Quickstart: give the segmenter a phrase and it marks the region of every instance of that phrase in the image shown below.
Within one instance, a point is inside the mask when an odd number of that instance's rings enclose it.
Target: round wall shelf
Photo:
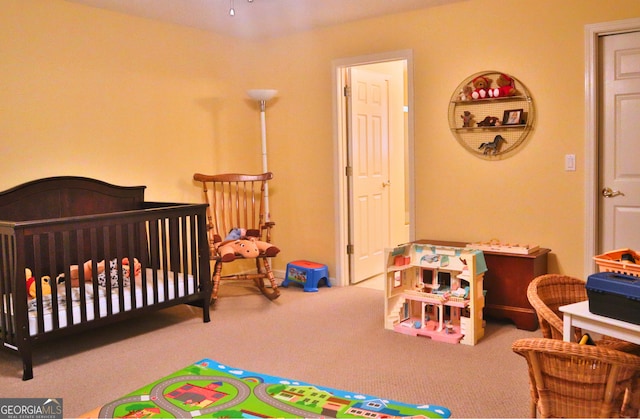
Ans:
[[[478,157],[490,160],[498,160],[507,156],[521,146],[532,129],[535,115],[533,101],[527,88],[518,79],[511,75],[507,75],[510,80],[510,85],[516,92],[509,92],[509,88],[498,89],[498,80],[504,73],[497,71],[485,71],[474,74],[463,80],[453,93],[449,106],[449,125],[453,134],[460,144],[470,152]],[[485,89],[485,95],[481,96],[479,91],[474,92],[474,81],[484,78],[488,83],[491,89]]]

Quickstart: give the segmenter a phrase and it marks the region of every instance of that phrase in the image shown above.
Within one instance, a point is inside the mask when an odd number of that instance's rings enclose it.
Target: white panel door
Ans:
[[[352,151],[352,234],[354,274],[351,282],[359,282],[384,272],[384,249],[389,246],[389,159],[388,84],[386,76],[351,67],[350,72],[351,87],[350,104],[351,115],[350,119]]]
[[[599,204],[600,226],[600,252],[629,247],[640,251],[640,31],[600,37],[601,65],[602,106],[600,110],[602,124],[601,129],[601,146],[599,176],[600,200]]]

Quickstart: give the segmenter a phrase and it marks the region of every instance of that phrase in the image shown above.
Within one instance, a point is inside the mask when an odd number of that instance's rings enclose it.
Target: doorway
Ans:
[[[604,230],[609,229],[611,224],[601,216],[605,211],[605,206],[609,204],[602,195],[603,187],[609,186],[602,184],[603,180],[608,180],[603,172],[601,163],[604,156],[602,145],[602,133],[606,134],[601,128],[606,123],[606,119],[601,112],[607,99],[603,93],[603,79],[600,69],[604,67],[603,46],[602,41],[605,37],[621,35],[628,33],[640,31],[640,19],[625,20],[585,26],[585,43],[587,50],[587,56],[585,72],[586,81],[585,104],[586,111],[585,128],[586,139],[585,162],[585,196],[586,194],[584,274],[587,275],[596,271],[593,256],[612,249],[603,249],[602,238],[606,237],[612,233]],[[638,108],[639,104],[638,100],[627,103]],[[627,214],[638,213],[635,209]],[[612,108],[611,103],[605,108]],[[640,239],[635,237],[635,244]]]
[[[354,284],[364,279],[381,276],[384,271],[384,249],[414,239],[414,224],[413,145],[413,87],[412,52],[408,50],[399,51],[337,60],[333,62],[334,110],[334,146],[335,150],[334,169],[336,176],[335,188],[336,200],[336,275],[341,286]],[[378,242],[371,246],[375,251],[367,253],[355,248],[354,242],[363,241],[363,235],[356,236],[358,228],[362,229],[362,225],[357,225],[356,220],[361,223],[361,213],[355,214],[356,202],[353,177],[354,147],[353,141],[354,125],[352,113],[353,87],[348,91],[353,78],[364,73],[376,79],[376,73],[382,82],[372,82],[379,90],[388,89],[389,129],[388,155],[381,164],[388,166],[388,179],[376,179],[381,194],[387,194],[388,204],[383,204],[389,211],[378,211],[375,217],[383,216],[382,222],[389,226],[389,233],[380,246],[381,235],[376,236]],[[356,257],[362,258],[361,263],[357,263]]]

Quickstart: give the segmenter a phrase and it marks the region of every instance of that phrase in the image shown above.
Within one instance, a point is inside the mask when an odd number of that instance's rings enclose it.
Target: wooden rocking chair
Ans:
[[[276,299],[280,294],[270,265],[269,258],[275,256],[279,250],[271,245],[271,229],[276,224],[266,218],[265,211],[265,183],[273,178],[273,174],[268,172],[260,175],[236,174],[220,174],[216,175],[194,174],[194,180],[202,183],[205,201],[209,205],[207,209],[207,218],[210,258],[215,264],[212,276],[213,289],[212,294],[212,303],[217,300],[220,281],[224,279],[243,280],[252,280],[261,292],[270,300]],[[223,247],[229,240],[233,240],[239,236],[243,239],[259,240],[262,245],[259,254],[255,257],[256,273],[238,273],[230,275],[221,276],[223,265],[233,260],[246,259],[241,253],[235,253],[235,257],[231,257]],[[270,288],[266,286],[264,279],[269,279]],[[265,244],[271,247],[264,251]],[[235,235],[230,239],[232,230]]]

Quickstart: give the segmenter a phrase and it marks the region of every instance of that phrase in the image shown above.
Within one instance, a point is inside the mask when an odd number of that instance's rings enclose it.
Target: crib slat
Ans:
[[[179,218],[173,217],[169,219],[169,228],[168,232],[169,234],[168,240],[171,264],[170,271],[173,275],[173,282],[174,296],[178,296],[179,292],[179,285],[178,274],[181,270],[180,264],[179,243],[180,245],[179,222]],[[170,274],[166,272],[167,280]],[[167,289],[167,299],[170,297]]]
[[[11,284],[11,280],[15,275],[14,267],[15,267],[15,237],[9,229],[0,228],[0,250],[2,253],[0,259],[0,312],[5,314],[0,316],[0,336],[2,341],[12,345],[14,344],[13,336],[16,334],[14,316],[12,310],[12,306],[11,300],[14,294]]]
[[[118,224],[115,229],[116,252],[115,254],[116,272],[118,279],[115,287],[118,295],[118,310],[120,313],[125,311],[124,290],[124,268],[122,262],[124,256],[123,247],[123,232],[122,234],[123,225]],[[107,283],[111,283],[110,272],[110,268],[106,268],[105,274]]]
[[[77,250],[77,259],[80,287],[79,285],[80,305],[80,322],[87,322],[87,313],[85,285],[89,278],[84,278],[84,261],[90,260],[90,256],[85,254],[85,249],[83,231],[83,229],[76,230]],[[67,292],[67,300],[73,300],[73,298],[69,298],[72,294]]]
[[[71,252],[70,235],[69,231],[62,231],[62,257],[65,266],[71,266],[72,263],[71,258]],[[73,303],[72,298],[66,298],[65,304],[66,306],[65,313],[66,311],[66,325],[73,325]],[[61,324],[57,323],[53,325],[54,329],[59,329]],[[78,272],[83,272],[81,268]],[[58,304],[53,304],[56,306]]]
[[[130,301],[130,310],[135,310],[137,306],[137,299],[136,288],[137,290],[135,267],[135,262],[138,258],[139,252],[135,245],[135,235],[137,231],[134,224],[128,223],[126,226],[126,233],[127,246],[125,254],[129,261],[129,265]]]
[[[100,256],[99,258],[98,247],[99,242],[98,235],[98,228],[93,227],[89,230],[91,254],[89,259],[92,263],[92,272],[97,271],[97,265],[99,262]],[[91,284],[93,299],[92,297],[93,305],[93,312],[94,318],[100,318],[100,299],[95,297],[99,295],[99,286],[97,278],[91,278],[90,284]],[[82,292],[85,292],[86,287],[82,287]],[[80,259],[79,262],[84,260]]]
[[[110,230],[108,226],[104,226],[102,231],[103,237],[104,260],[105,262],[105,275],[109,276],[108,275],[110,268],[110,262],[113,257],[111,253],[110,240]],[[106,312],[105,316],[109,316],[113,315],[113,302],[111,298],[111,283],[108,279],[105,282],[106,306]],[[100,317],[104,317],[101,314]]]
[[[169,257],[168,253],[169,251],[168,247],[167,226],[167,218],[161,220],[160,226],[162,249],[162,255],[163,277],[163,281],[164,301],[168,300],[168,273],[170,268],[169,261]]]
[[[33,236],[34,260],[34,264],[32,270],[32,274],[35,279],[34,284],[35,284],[36,294],[35,298],[37,305],[37,328],[38,332],[43,332],[45,329],[44,325],[43,302],[43,294],[42,285],[40,279],[42,277],[41,268],[42,262],[41,253],[42,249],[41,248],[40,235]]]
[[[149,304],[147,290],[148,290],[147,279],[147,269],[144,267],[151,266],[148,255],[149,251],[148,247],[149,239],[147,238],[148,230],[148,221],[138,223],[139,228],[138,232],[138,236],[140,253],[140,262],[142,267],[141,278],[141,282],[142,304],[145,308]]]
[[[160,264],[160,242],[159,229],[160,219],[156,218],[149,222],[150,239],[149,243],[150,249],[152,271],[152,284],[153,303],[157,302],[159,297],[159,293],[157,285],[158,283],[158,270],[163,268]]]
[[[55,262],[58,258],[56,251],[56,235],[52,232],[47,232],[48,256],[48,272],[53,273],[57,272]],[[51,301],[58,301],[59,296],[57,286],[54,286],[55,282],[55,275],[50,274],[51,280],[50,284],[51,286]],[[58,304],[52,304],[52,324],[59,324],[59,308]]]
[[[199,239],[196,228],[197,224],[197,216],[191,216],[190,219],[190,253],[190,264],[191,268],[190,273],[195,277],[199,277],[200,273],[199,271],[198,256],[198,239]],[[193,285],[198,286],[198,283]]]
[[[180,249],[183,249],[183,259],[181,271],[183,272],[183,276],[182,281],[185,294],[188,292],[188,275],[193,273],[194,261],[192,258],[193,252],[192,243],[190,239],[193,235],[193,232],[191,228],[193,219],[189,216],[186,216],[182,218],[182,232]]]

